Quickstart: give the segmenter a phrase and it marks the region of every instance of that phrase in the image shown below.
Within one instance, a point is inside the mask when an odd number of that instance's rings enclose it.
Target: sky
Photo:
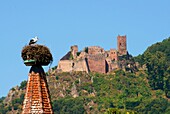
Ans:
[[[23,47],[28,44],[29,40],[33,37],[38,36],[39,38],[38,44],[43,44],[50,48],[54,60],[52,66],[52,67],[57,65],[60,58],[66,54],[70,49],[70,45],[78,45],[79,51],[88,46],[100,46],[107,50],[111,48],[117,48],[117,35],[127,35],[127,44],[128,52],[134,56],[141,54],[147,49],[147,47],[166,38],[170,37],[170,0],[26,0],[1,0],[0,7],[0,59],[1,63],[0,68],[0,97],[6,96],[8,92],[11,88],[20,84],[24,80],[28,80],[28,74],[30,67],[25,66],[21,57],[21,52]],[[48,71],[49,66],[44,67],[45,71]]]

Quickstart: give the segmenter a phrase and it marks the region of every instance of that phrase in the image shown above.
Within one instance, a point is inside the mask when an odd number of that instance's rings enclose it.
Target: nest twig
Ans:
[[[46,46],[42,45],[29,45],[24,47],[23,47],[21,55],[24,61],[27,60],[35,60],[36,62],[36,64],[45,65],[47,65],[53,61],[53,58],[51,53],[50,52],[50,51]]]

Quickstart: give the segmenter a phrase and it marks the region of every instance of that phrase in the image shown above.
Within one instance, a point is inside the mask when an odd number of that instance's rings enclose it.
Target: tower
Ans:
[[[48,65],[52,60],[52,56],[50,52],[47,47],[40,45],[33,45],[29,46],[25,46],[22,51],[22,57],[26,66],[31,66],[31,68],[29,72],[27,85],[26,92],[23,104],[22,113],[23,114],[53,114],[52,108],[50,100],[50,96],[47,83],[46,76],[44,71],[42,67],[42,65]]]
[[[126,36],[127,35],[123,36],[118,35],[117,40],[118,52],[119,56],[126,55],[127,53],[127,49],[126,40]]]
[[[76,45],[72,46],[71,47],[71,53],[73,57],[73,59],[77,58],[78,46]]]

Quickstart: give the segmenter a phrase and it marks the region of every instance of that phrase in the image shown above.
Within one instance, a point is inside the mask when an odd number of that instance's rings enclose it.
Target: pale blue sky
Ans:
[[[65,54],[69,51],[71,45],[77,44],[80,50],[87,46],[91,46],[98,45],[102,47],[107,50],[111,48],[116,48],[116,39],[117,35],[127,35],[128,50],[130,54],[135,55],[142,54],[147,47],[154,43],[161,41],[166,38],[170,36],[170,0],[26,0],[1,0],[0,5],[0,54],[1,65],[0,68],[1,73],[0,76],[0,96],[6,96],[10,88],[20,84],[20,81],[27,80],[28,76],[28,72],[30,67],[26,67],[23,63],[21,56],[21,51],[23,47],[28,43],[29,39],[37,35],[40,39],[38,43],[46,45],[50,48],[54,58],[53,66],[57,65],[59,59]],[[44,67],[47,72],[48,67]]]

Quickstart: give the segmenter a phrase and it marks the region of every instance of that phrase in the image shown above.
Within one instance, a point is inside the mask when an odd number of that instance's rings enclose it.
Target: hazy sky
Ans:
[[[146,48],[152,44],[161,41],[170,36],[170,0],[26,0],[1,0],[0,7],[0,59],[1,63],[0,68],[0,96],[6,96],[9,90],[13,87],[20,84],[20,81],[27,80],[30,67],[26,67],[23,63],[21,56],[21,50],[29,41],[31,37],[38,36],[40,39],[38,43],[46,45],[50,48],[54,58],[53,66],[57,65],[59,59],[66,54],[69,50],[71,45],[77,44],[80,50],[87,46],[100,46],[107,50],[111,48],[116,48],[116,39],[117,35],[127,35],[127,44],[129,53],[135,56],[143,53]],[[44,67],[47,72],[48,67]]]

